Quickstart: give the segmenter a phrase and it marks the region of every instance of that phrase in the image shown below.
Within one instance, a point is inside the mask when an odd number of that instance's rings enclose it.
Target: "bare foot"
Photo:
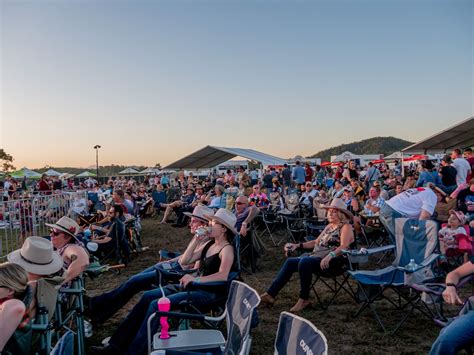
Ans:
[[[299,312],[306,308],[310,307],[312,305],[311,301],[302,299],[300,297],[297,302],[290,310],[290,312]]]
[[[260,296],[262,304],[265,304],[272,307],[275,302],[275,298],[268,294],[269,293],[265,293]]]

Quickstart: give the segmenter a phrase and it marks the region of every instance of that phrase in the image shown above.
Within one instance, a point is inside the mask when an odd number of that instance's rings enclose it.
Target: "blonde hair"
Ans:
[[[13,290],[15,298],[19,296],[27,289],[28,283],[28,275],[26,271],[20,266],[9,262],[5,262],[0,264],[0,286],[6,287]]]

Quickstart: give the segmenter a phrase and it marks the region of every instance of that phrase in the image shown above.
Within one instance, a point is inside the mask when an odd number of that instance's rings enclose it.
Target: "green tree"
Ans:
[[[11,170],[15,170],[16,169],[13,163],[14,158],[9,154],[5,152],[3,148],[0,148],[0,162],[2,167],[5,172],[7,172]]]

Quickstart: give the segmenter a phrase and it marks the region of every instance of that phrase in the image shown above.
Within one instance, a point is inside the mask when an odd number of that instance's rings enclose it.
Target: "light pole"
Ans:
[[[94,148],[96,151],[96,173],[97,181],[99,181],[99,169],[98,156],[98,152],[101,147],[100,145],[95,145]]]

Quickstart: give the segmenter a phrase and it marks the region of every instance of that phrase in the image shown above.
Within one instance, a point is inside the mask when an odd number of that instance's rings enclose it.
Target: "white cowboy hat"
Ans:
[[[203,215],[212,216],[214,215],[214,210],[204,205],[199,205],[194,208],[193,213],[189,212],[184,212],[184,214],[190,217],[193,217],[205,222],[208,222],[208,218],[207,220]]]
[[[68,217],[64,216],[64,217],[60,218],[56,223],[52,224],[45,223],[45,225],[63,232],[73,237],[77,240],[76,235],[77,234],[79,233],[80,227],[74,220]]]
[[[230,230],[235,234],[239,234],[235,227],[235,225],[237,221],[237,217],[233,213],[228,210],[224,208],[221,208],[217,210],[217,212],[213,215],[204,215],[204,216],[207,220],[212,221],[214,220],[223,225]]]
[[[350,211],[348,211],[346,206],[343,200],[339,198],[335,198],[331,201],[330,205],[324,206],[321,208],[328,209],[335,209],[342,212],[343,213],[350,219],[353,219],[354,216],[353,215]]]
[[[52,243],[48,240],[41,237],[33,236],[27,238],[21,248],[10,253],[7,257],[9,262],[22,266],[27,272],[39,275],[49,275],[57,272],[63,267],[63,260],[54,250]]]

